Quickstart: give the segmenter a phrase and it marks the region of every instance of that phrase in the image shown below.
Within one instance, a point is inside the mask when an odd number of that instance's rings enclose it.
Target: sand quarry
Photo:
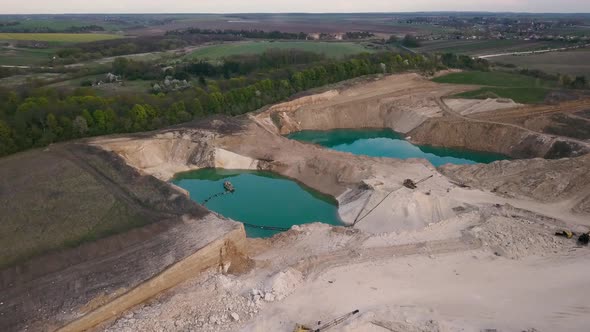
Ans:
[[[331,329],[335,331],[588,331],[590,312],[590,249],[573,239],[555,236],[556,231],[569,230],[579,234],[590,231],[590,144],[583,140],[552,135],[535,121],[503,121],[502,112],[534,118],[531,108],[505,100],[465,101],[445,97],[474,87],[436,84],[414,73],[367,79],[301,97],[240,118],[218,118],[142,135],[96,138],[86,144],[120,155],[127,164],[142,173],[167,182],[178,172],[208,167],[272,171],[297,180],[338,200],[340,215],[347,227],[333,227],[319,223],[297,226],[270,239],[246,239],[241,258],[190,276],[187,280],[93,327],[98,331],[293,331],[297,322],[313,328],[358,308],[360,314]],[[421,159],[402,160],[356,156],[290,140],[281,135],[308,129],[324,130],[339,128],[390,128],[405,135],[411,142],[502,153],[517,159],[484,165],[448,165],[438,168]],[[544,111],[566,115],[590,108],[589,100],[580,100],[548,107]],[[419,183],[414,190],[402,185],[407,178]],[[76,330],[71,325],[62,331]]]
[[[98,327],[103,331],[292,331],[297,322],[313,327],[359,308],[360,314],[331,330],[343,331],[587,331],[590,312],[590,249],[553,234],[564,229],[580,233],[590,230],[590,161],[587,142],[553,135],[502,120],[501,112],[528,108],[505,100],[448,100],[443,97],[471,87],[434,84],[415,74],[392,76],[315,94],[273,106],[243,120],[243,129],[229,134],[218,133],[226,120],[213,120],[208,129],[179,128],[140,138],[99,139],[93,143],[119,154],[132,166],[167,181],[177,172],[211,166],[230,168],[271,170],[298,180],[338,199],[340,216],[351,227],[331,227],[320,223],[300,226],[269,239],[248,239],[249,269],[237,275],[211,270],[125,313],[122,317]],[[281,135],[305,129],[331,129],[336,128],[393,128],[415,142],[499,152],[515,157],[537,157],[533,159],[496,162],[490,165],[459,166],[450,165],[437,169],[424,160],[400,160],[354,156],[284,139]],[[555,160],[538,159],[550,154],[556,143],[572,146],[570,158]],[[423,180],[414,191],[402,186],[404,179]],[[581,101],[574,107],[554,107],[553,112],[566,112],[588,106]],[[451,132],[424,133],[438,124]],[[495,113],[493,122],[469,117]]]

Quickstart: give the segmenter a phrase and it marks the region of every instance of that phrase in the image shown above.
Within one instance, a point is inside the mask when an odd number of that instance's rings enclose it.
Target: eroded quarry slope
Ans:
[[[123,179],[149,179],[165,186],[170,193],[144,196],[132,190],[133,196],[151,206],[158,196],[184,202],[186,209],[174,209],[175,232],[161,231],[168,251],[164,260],[149,250],[127,254],[155,272],[129,286],[134,275],[118,272],[119,256],[108,252],[95,261],[105,262],[86,269],[86,274],[116,273],[126,281],[114,282],[107,276],[100,284],[111,297],[85,311],[83,302],[97,303],[100,298],[89,283],[62,282],[66,267],[40,277],[71,290],[61,300],[81,291],[90,295],[64,307],[70,314],[48,313],[42,320],[53,319],[52,329],[66,324],[65,332],[87,328],[111,331],[291,331],[296,323],[313,324],[326,321],[358,308],[362,315],[339,326],[340,331],[475,331],[494,329],[501,331],[582,331],[589,311],[587,277],[590,270],[589,248],[578,246],[576,240],[553,236],[564,228],[580,234],[590,229],[590,147],[587,140],[553,134],[512,118],[514,108],[532,119],[536,116],[527,107],[500,100],[469,102],[450,100],[445,97],[473,87],[435,84],[416,74],[389,76],[300,98],[238,118],[214,118],[151,133],[93,139],[82,143],[89,156],[108,155],[127,164],[103,164],[101,172],[110,174],[120,169],[134,170]],[[349,227],[332,227],[320,224],[297,226],[270,239],[246,239],[240,225],[208,212],[167,183],[176,173],[205,167],[268,170],[299,181],[338,200],[340,217]],[[389,128],[404,134],[417,143],[503,153],[514,158],[536,158],[496,162],[488,165],[448,165],[438,169],[422,159],[402,160],[351,155],[287,139],[281,135],[301,130],[324,130],[337,128]],[[1,320],[3,325],[21,330],[33,317],[25,316],[19,321]],[[27,298],[13,292],[10,309],[18,311]],[[166,287],[153,287],[161,283],[166,272],[174,276]],[[569,111],[569,104],[551,106],[556,114]],[[16,288],[24,293],[39,283],[33,278],[30,283]],[[415,190],[401,185],[407,178],[419,183]],[[584,108],[590,101],[580,100],[577,105]],[[189,260],[191,250],[201,255]],[[199,245],[186,246],[194,237]],[[222,252],[217,259],[207,252]],[[150,225],[167,223],[161,218]],[[30,310],[45,304],[33,303]],[[120,294],[113,292],[122,283]]]

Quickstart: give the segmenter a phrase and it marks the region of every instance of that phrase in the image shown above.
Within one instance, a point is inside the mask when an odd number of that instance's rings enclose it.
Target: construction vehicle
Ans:
[[[335,319],[329,322],[314,329],[304,325],[298,324],[296,326],[294,330],[294,332],[322,332],[327,330],[339,324],[340,324],[349,318],[359,313],[358,309]],[[318,322],[319,326],[320,322]]]

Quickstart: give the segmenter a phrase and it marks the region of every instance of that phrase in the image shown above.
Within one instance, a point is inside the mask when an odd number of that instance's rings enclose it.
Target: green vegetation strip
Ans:
[[[556,82],[553,82],[519,74],[502,72],[488,72],[468,71],[466,72],[454,73],[436,78],[432,81],[442,83],[480,85],[485,86],[479,89],[455,95],[454,97],[474,99],[501,98],[509,98],[519,103],[538,103],[543,102],[545,98],[552,88],[556,87]]]
[[[0,33],[0,40],[10,40],[33,41],[58,42],[91,42],[95,41],[117,39],[122,38],[122,36],[113,34],[84,33],[14,33]]]
[[[191,58],[216,60],[234,55],[253,54],[261,54],[270,49],[294,49],[318,53],[322,53],[329,57],[337,58],[372,51],[357,43],[345,42],[285,42],[251,42],[224,44],[207,47],[197,50],[186,57]]]
[[[455,95],[455,97],[470,99],[504,98],[508,98],[514,100],[515,102],[524,104],[539,103],[543,102],[550,90],[543,88],[518,88],[487,87]]]
[[[503,87],[529,88],[533,87],[544,88],[556,87],[556,83],[529,76],[519,74],[495,71],[494,72],[464,71],[466,72],[453,73],[443,76],[435,78],[433,81],[440,83],[464,84]]]

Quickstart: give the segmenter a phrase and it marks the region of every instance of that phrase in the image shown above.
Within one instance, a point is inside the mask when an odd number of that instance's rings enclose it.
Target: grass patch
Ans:
[[[346,42],[268,42],[252,42],[223,44],[202,48],[188,55],[187,58],[192,59],[201,59],[218,60],[225,57],[243,54],[261,54],[270,49],[294,49],[318,53],[322,53],[329,57],[337,58],[372,51],[357,43]]]
[[[550,89],[542,88],[532,88],[524,87],[526,88],[510,87],[486,87],[476,90],[470,91],[455,95],[454,97],[470,99],[506,98],[514,100],[515,102],[524,104],[539,103],[543,102],[550,91]]]
[[[26,65],[40,65],[45,63],[51,60],[51,58],[55,52],[55,49],[51,48],[43,49],[30,49],[16,48],[0,47],[0,65],[9,65],[13,66]]]
[[[552,88],[556,87],[556,82],[549,81],[529,76],[513,73],[501,72],[497,71],[489,72],[467,71],[468,72],[453,73],[433,79],[436,83],[466,84],[483,86],[479,89],[455,95],[454,97],[473,99],[502,98],[508,98],[513,100],[518,103],[522,103],[526,104],[543,102]]]
[[[91,33],[21,33],[0,33],[0,40],[10,40],[31,41],[54,42],[67,42],[71,43],[90,42],[122,38],[122,36],[113,34]]]
[[[434,82],[441,83],[462,84],[479,85],[499,87],[532,88],[547,88],[554,87],[556,83],[539,79],[534,77],[511,73],[495,71],[491,72],[465,71],[466,72],[453,73],[433,79]]]
[[[512,64],[522,68],[537,70],[555,74],[565,74],[573,76],[582,75],[590,77],[590,48],[584,48],[584,49],[536,54],[516,56],[511,55],[492,58],[489,59],[497,63]]]

